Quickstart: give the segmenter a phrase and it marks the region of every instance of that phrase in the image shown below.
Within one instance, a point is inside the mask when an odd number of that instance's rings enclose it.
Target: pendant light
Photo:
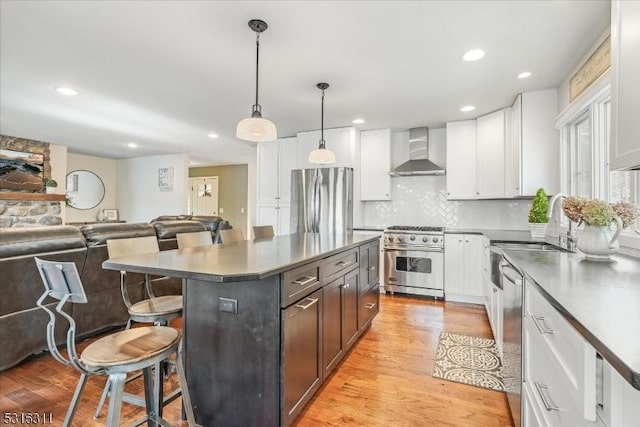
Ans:
[[[326,165],[327,164],[332,164],[336,162],[335,153],[332,151],[326,148],[326,144],[324,138],[324,102],[325,90],[329,87],[329,83],[319,83],[315,86],[322,91],[321,104],[321,137],[318,148],[310,152],[308,159],[309,163]]]
[[[251,117],[241,120],[237,126],[236,137],[242,140],[256,142],[262,142],[271,141],[277,139],[277,132],[275,124],[267,119],[262,118],[261,107],[258,101],[258,81],[259,57],[260,33],[264,32],[268,27],[267,23],[261,20],[256,19],[248,21],[248,25],[256,34],[256,63],[255,104],[253,105]]]

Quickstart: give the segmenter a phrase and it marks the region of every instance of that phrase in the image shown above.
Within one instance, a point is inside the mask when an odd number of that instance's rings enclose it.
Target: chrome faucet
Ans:
[[[569,251],[574,252],[576,251],[576,247],[577,241],[573,229],[573,222],[569,220],[569,227],[567,233],[558,235],[558,242],[559,246]],[[550,203],[550,207],[547,215],[549,220],[552,218],[554,212],[554,208],[557,201],[569,196],[563,193],[558,193],[552,197]]]

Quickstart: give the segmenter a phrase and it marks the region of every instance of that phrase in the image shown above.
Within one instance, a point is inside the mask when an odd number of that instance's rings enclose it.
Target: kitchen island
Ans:
[[[257,240],[110,259],[102,265],[107,269],[183,278],[183,325],[186,372],[196,420],[200,425],[246,426],[251,425],[274,426],[291,424],[306,404],[356,341],[369,326],[379,307],[378,236],[350,233],[341,235],[295,234]]]

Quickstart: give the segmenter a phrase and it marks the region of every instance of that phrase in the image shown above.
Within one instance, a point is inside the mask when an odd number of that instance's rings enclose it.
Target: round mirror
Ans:
[[[100,204],[104,197],[105,193],[105,189],[103,181],[97,175],[90,171],[84,170],[76,170],[67,174],[66,193],[69,200],[68,205],[76,209],[85,210],[94,208]]]

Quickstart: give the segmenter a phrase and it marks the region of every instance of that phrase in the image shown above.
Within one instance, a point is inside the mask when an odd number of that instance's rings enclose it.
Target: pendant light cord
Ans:
[[[257,109],[259,105],[258,98],[258,79],[259,73],[258,75],[259,67],[259,47],[260,43],[259,40],[260,34],[261,33],[257,32],[256,41],[256,86],[255,84],[256,91],[256,95],[255,106]]]
[[[325,91],[326,90],[322,89],[321,104],[321,133],[320,148],[325,148],[324,133],[324,101]]]

